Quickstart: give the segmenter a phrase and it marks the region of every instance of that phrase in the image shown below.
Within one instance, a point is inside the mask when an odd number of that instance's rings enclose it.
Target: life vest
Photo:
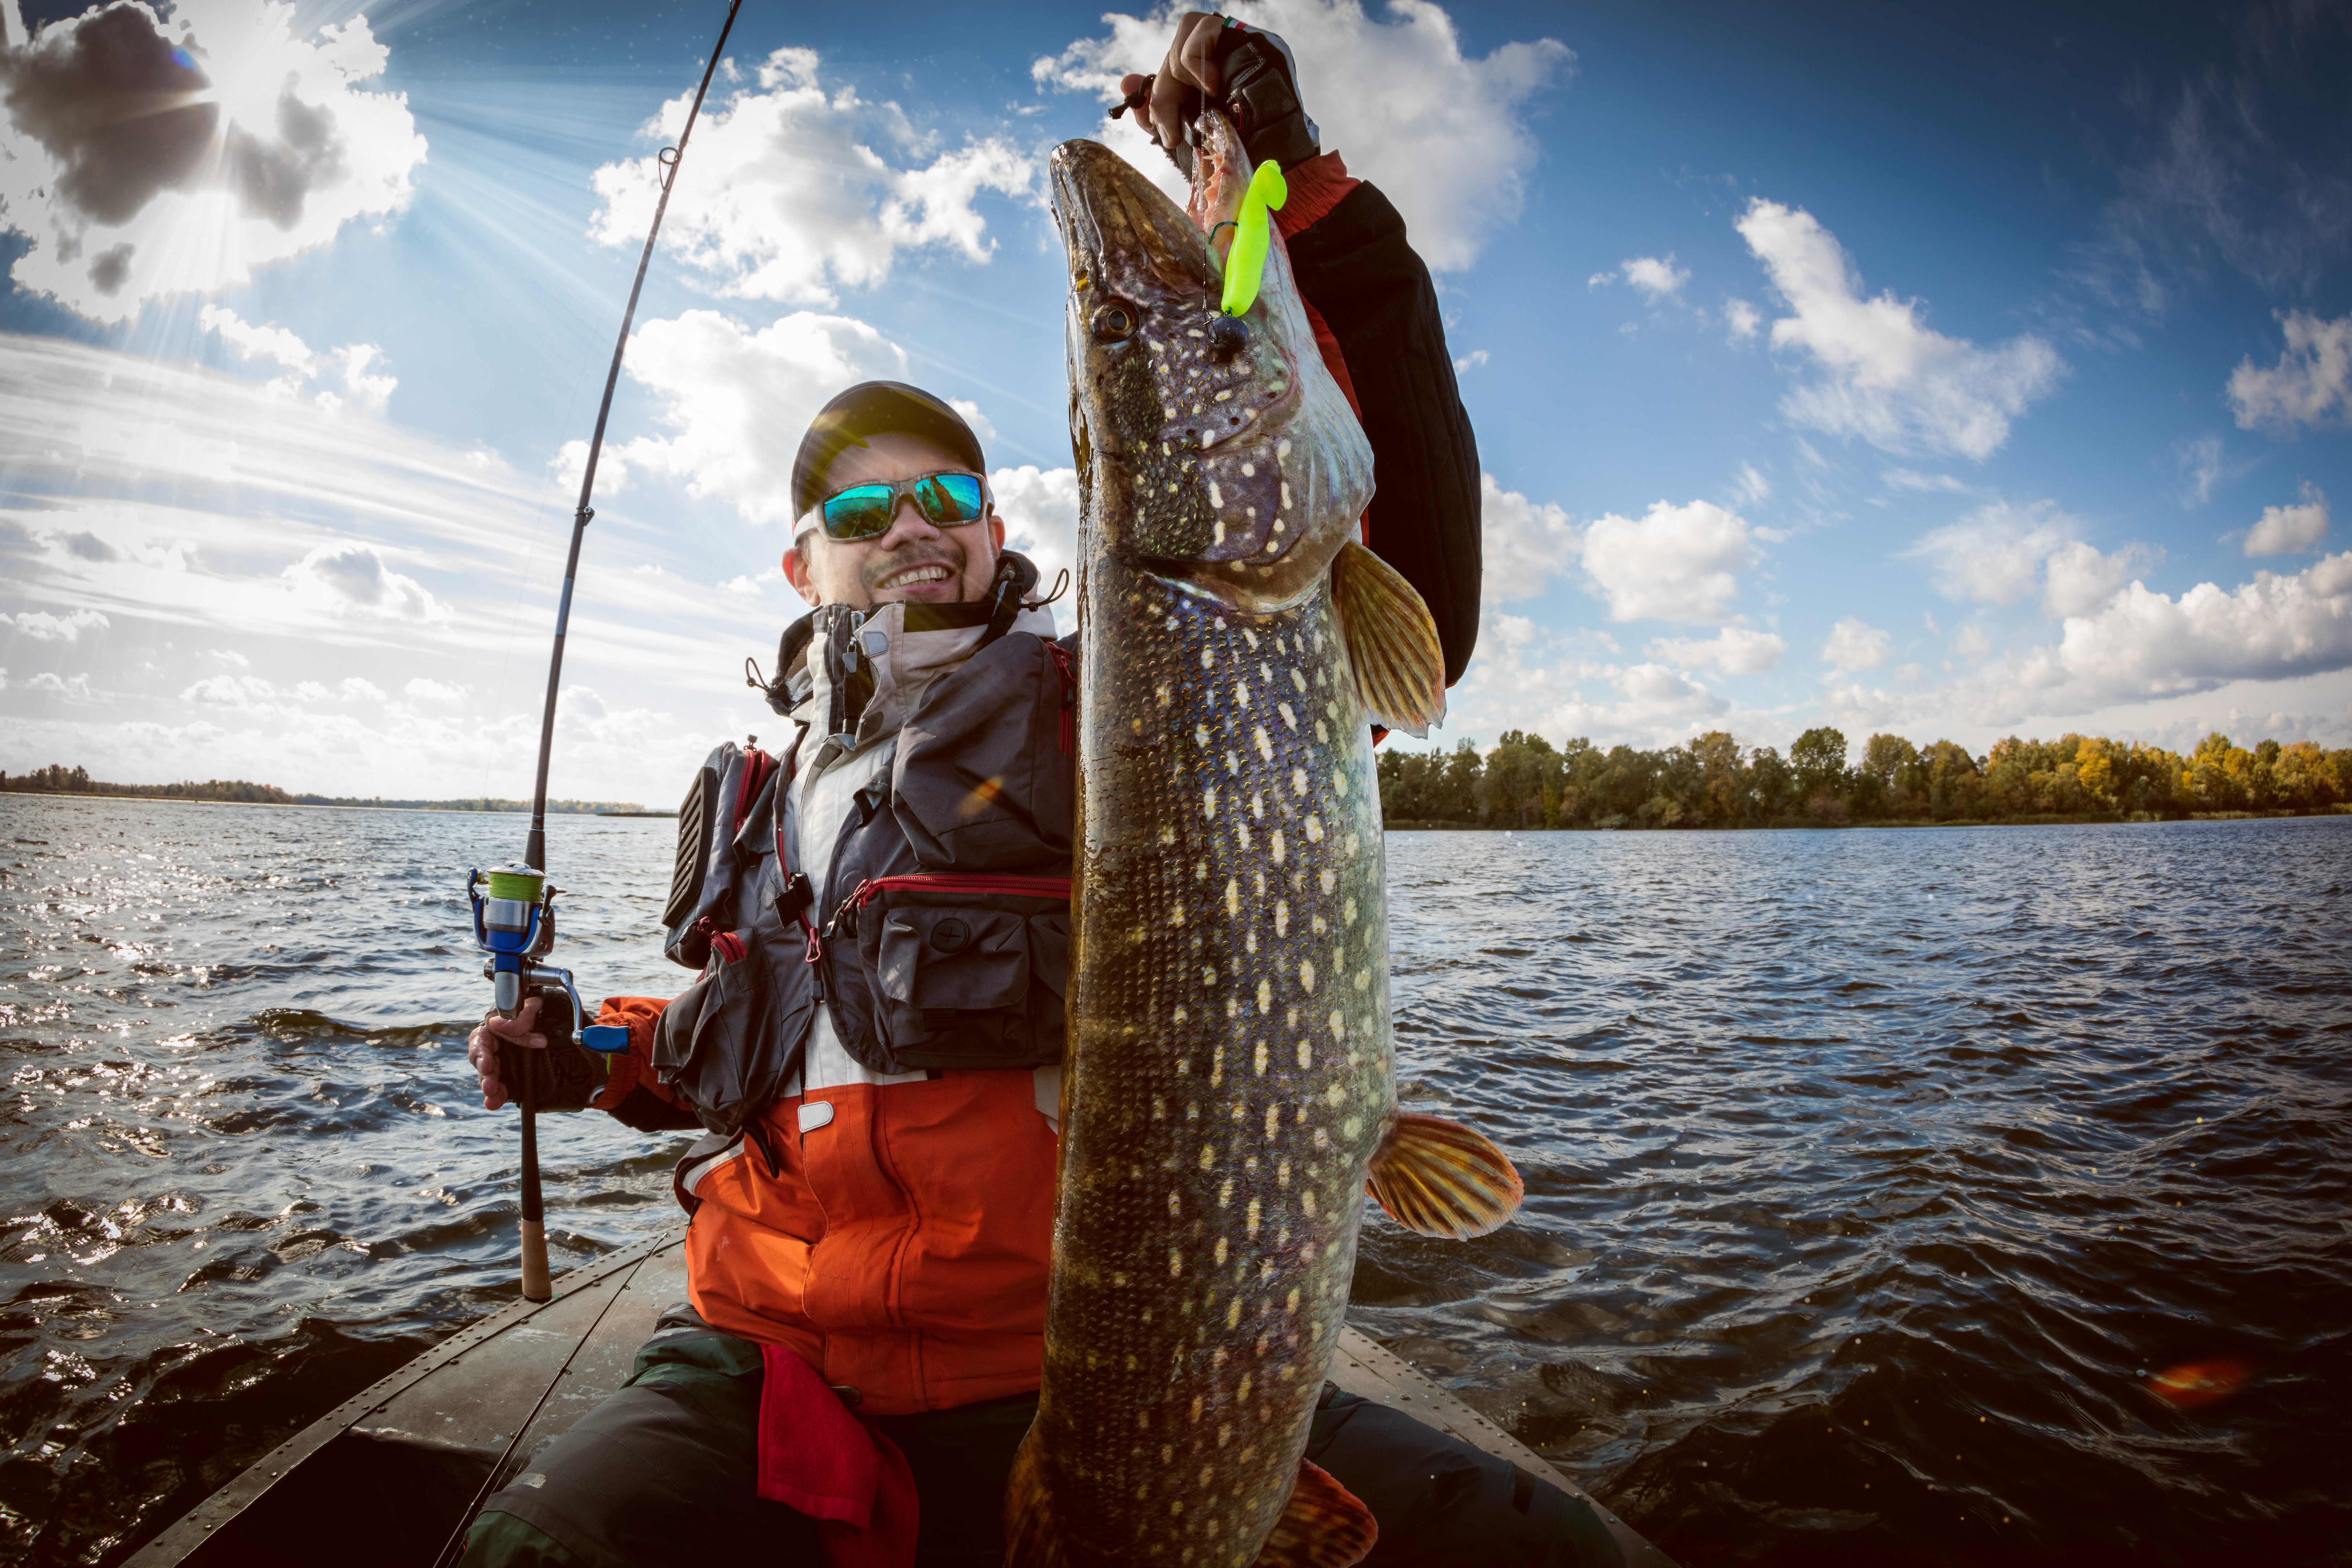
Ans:
[[[990,621],[987,605],[893,605],[858,619],[827,605],[787,633],[772,701],[802,728],[778,758],[724,745],[711,754],[682,809],[678,870],[663,920],[672,957],[702,967],[701,978],[658,1014],[632,998],[606,1005],[632,1023],[656,1079],[711,1131],[678,1164],[676,1189],[692,1215],[688,1247],[692,1303],[717,1328],[795,1351],[872,1415],[940,1408],[1034,1389],[1039,1381],[1056,1147],[1075,749],[1071,662],[1039,610]]]

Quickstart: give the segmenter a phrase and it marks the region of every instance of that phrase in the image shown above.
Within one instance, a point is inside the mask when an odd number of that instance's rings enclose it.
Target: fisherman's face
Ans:
[[[788,550],[782,563],[791,584],[810,605],[839,604],[864,610],[892,602],[954,603],[982,600],[992,582],[1005,525],[993,510],[974,522],[940,527],[928,521],[910,495],[900,499],[890,530],[881,535],[848,542],[834,540],[819,528],[811,534],[805,563],[798,549]],[[828,468],[822,490],[828,496],[857,484],[900,481],[946,470],[966,471],[963,459],[924,437],[886,431],[870,437],[866,446],[845,447]]]

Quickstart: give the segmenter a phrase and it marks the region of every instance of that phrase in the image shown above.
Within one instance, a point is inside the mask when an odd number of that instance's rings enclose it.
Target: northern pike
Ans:
[[[1160,1563],[1213,1568],[1355,1563],[1377,1538],[1370,1510],[1302,1455],[1347,1302],[1367,1182],[1392,1215],[1428,1235],[1481,1235],[1507,1220],[1522,1191],[1508,1160],[1474,1131],[1397,1109],[1389,1013],[1383,843],[1370,726],[1422,729],[1443,713],[1443,661],[1433,620],[1411,585],[1357,541],[1374,468],[1364,434],[1319,354],[1278,235],[1246,313],[1220,315],[1220,254],[1202,229],[1231,212],[1249,174],[1229,126],[1209,114],[1192,218],[1108,147],[1072,141],[1052,156],[1052,194],[1070,266],[1067,345],[1073,438],[1081,486],[1077,847],[1059,1175],[1040,1407],[1007,1489],[1008,1562],[1021,1568]]]

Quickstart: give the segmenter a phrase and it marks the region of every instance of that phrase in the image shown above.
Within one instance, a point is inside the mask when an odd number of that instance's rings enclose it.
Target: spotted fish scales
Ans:
[[[1231,321],[1216,318],[1217,259],[1197,225],[1106,148],[1076,142],[1054,158],[1055,207],[1070,250],[1072,417],[1085,497],[1080,544],[1079,842],[1059,1189],[1041,1405],[1007,1500],[1013,1563],[1349,1563],[1375,1535],[1368,1510],[1301,1457],[1324,1373],[1343,1320],[1369,1173],[1400,1218],[1441,1234],[1469,1235],[1502,1223],[1518,1198],[1507,1161],[1468,1129],[1397,1112],[1389,1020],[1383,853],[1370,724],[1423,723],[1442,710],[1442,665],[1425,609],[1396,575],[1352,541],[1372,483],[1370,448],[1317,352],[1277,241],[1256,306]],[[1234,143],[1220,121],[1202,159],[1208,215],[1238,198]]]

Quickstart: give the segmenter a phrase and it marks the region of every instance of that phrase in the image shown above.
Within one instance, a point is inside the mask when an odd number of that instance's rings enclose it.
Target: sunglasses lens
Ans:
[[[822,515],[826,532],[835,540],[851,541],[884,533],[890,526],[897,498],[891,485],[862,485],[843,491],[823,502]]]
[[[942,473],[920,480],[914,494],[925,516],[935,524],[952,524],[972,521],[982,515],[983,499],[981,479],[975,475],[961,473]]]

